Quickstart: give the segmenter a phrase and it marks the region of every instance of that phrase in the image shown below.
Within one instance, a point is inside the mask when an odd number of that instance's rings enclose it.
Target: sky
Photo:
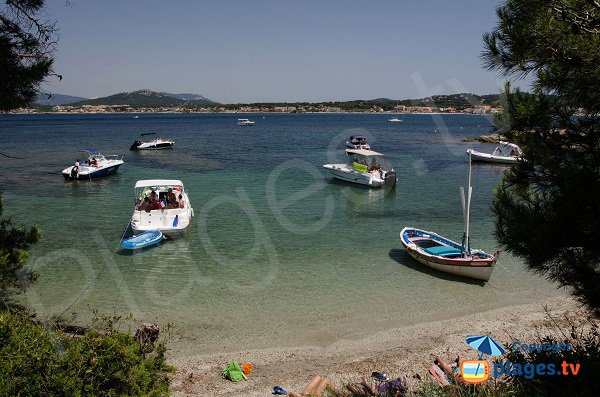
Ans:
[[[93,98],[142,89],[174,93],[196,93],[222,103],[258,102],[263,101],[308,102],[382,98],[403,99],[424,97],[440,93],[472,92],[479,94],[497,93],[502,82],[496,72],[485,71],[479,58],[483,49],[482,34],[492,30],[497,23],[495,9],[500,3],[496,0],[383,0],[377,1],[299,0],[178,0],[169,2],[162,0],[46,0],[46,12],[57,24],[60,36],[53,69],[64,78],[60,81],[52,77],[44,88],[50,92]]]

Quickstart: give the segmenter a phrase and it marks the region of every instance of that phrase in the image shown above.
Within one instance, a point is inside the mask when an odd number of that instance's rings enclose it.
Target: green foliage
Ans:
[[[0,10],[0,111],[6,111],[25,106],[34,101],[41,82],[52,73],[53,60],[51,56],[55,45],[54,24],[42,21],[37,17],[44,5],[44,0],[7,0]]]
[[[0,396],[51,396],[55,395],[74,396],[161,396],[168,395],[169,379],[166,374],[173,369],[166,364],[164,355],[166,348],[164,342],[159,344],[152,355],[146,356],[138,342],[129,334],[117,331],[112,323],[99,331],[93,330],[78,338],[44,328],[44,326],[33,324],[30,319],[20,314],[0,312]]]
[[[17,289],[22,291],[28,288],[37,278],[37,273],[28,270],[24,267],[28,258],[28,254],[26,250],[33,244],[37,242],[41,236],[41,232],[39,228],[32,226],[28,230],[13,224],[10,219],[0,219],[0,290]],[[0,218],[3,212],[2,201],[2,195],[0,192]]]
[[[451,384],[445,387],[441,387],[437,384],[432,382],[424,382],[419,385],[418,389],[410,395],[414,397],[503,397],[528,396],[523,390],[518,383],[510,384],[496,383],[490,381],[480,385],[468,385],[460,383]]]
[[[492,32],[484,35],[485,50],[482,56],[485,66],[489,69],[500,71],[507,75],[523,76],[532,73],[536,79],[536,87],[546,93],[557,93],[564,100],[582,107],[592,113],[600,112],[600,66],[597,61],[600,57],[600,2],[587,0],[508,0],[505,4],[497,9],[498,27]]]
[[[501,132],[523,148],[526,159],[509,169],[497,189],[492,208],[497,215],[496,234],[500,242],[510,251],[524,259],[529,268],[570,289],[576,298],[596,311],[600,311],[600,215],[598,208],[600,201],[600,124],[598,96],[600,85],[600,3],[580,0],[544,1],[534,0],[510,0],[498,9],[499,24],[496,30],[483,37],[487,48],[483,56],[487,68],[519,75],[534,74],[536,88],[533,95],[525,95],[506,86],[505,111],[501,119]]]

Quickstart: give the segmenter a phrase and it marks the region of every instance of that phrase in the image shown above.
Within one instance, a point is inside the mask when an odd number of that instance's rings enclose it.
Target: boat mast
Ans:
[[[464,219],[464,223],[463,248],[463,255],[467,256],[470,255],[469,231],[470,221],[470,207],[472,191],[471,180],[471,154],[469,151],[468,183],[467,190],[466,198],[463,187],[460,188],[462,204],[463,208]]]

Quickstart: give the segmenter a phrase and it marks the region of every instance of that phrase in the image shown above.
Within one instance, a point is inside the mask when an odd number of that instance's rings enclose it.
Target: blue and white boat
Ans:
[[[411,257],[429,267],[443,272],[484,281],[488,281],[501,251],[490,254],[478,249],[471,249],[469,232],[470,216],[470,205],[472,192],[471,181],[471,158],[469,155],[468,187],[466,191],[461,187],[461,196],[465,223],[462,243],[456,242],[433,232],[406,226],[400,233],[400,241]]]
[[[120,157],[116,155],[104,156],[96,149],[81,150],[85,159],[81,164],[78,159],[75,165],[66,168],[61,172],[66,180],[89,180],[108,176],[116,173],[118,169],[124,162]]]
[[[151,230],[146,232],[142,233],[121,241],[120,246],[125,249],[139,249],[147,247],[158,243],[163,240],[164,236],[159,230]]]

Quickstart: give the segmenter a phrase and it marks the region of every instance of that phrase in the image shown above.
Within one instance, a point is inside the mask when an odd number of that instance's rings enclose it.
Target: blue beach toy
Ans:
[[[287,395],[287,391],[280,386],[275,386],[273,389],[273,394],[280,395]]]

